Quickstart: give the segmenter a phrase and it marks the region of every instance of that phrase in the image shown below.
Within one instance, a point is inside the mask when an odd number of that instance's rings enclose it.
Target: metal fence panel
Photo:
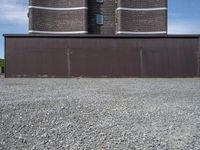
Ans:
[[[6,77],[194,77],[199,75],[200,65],[199,53],[200,49],[199,44],[199,38],[195,37],[137,37],[94,37],[76,37],[74,38],[65,36],[57,37],[46,36],[44,37],[23,37],[20,36],[16,37],[6,37],[5,53],[6,55]]]

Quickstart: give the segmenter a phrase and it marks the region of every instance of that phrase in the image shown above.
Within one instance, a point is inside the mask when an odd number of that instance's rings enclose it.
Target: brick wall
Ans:
[[[123,10],[119,12],[118,32],[119,31],[138,32],[147,32],[166,31],[166,21],[165,17],[166,15],[166,11],[129,11]]]
[[[167,10],[153,10],[149,11],[143,10],[145,11],[125,10],[118,10],[117,29],[118,31],[125,32],[167,32]],[[120,7],[137,9],[140,8],[144,9],[147,8],[163,8],[167,7],[167,0],[118,0],[118,8]]]
[[[50,10],[34,9],[30,9],[29,12],[31,14],[30,17],[29,28],[30,30],[43,31],[56,31],[60,32],[73,31],[87,31],[86,21],[86,17],[85,16],[87,15],[85,10],[59,11]]]
[[[51,10],[45,9],[29,8],[29,30],[40,31],[64,32],[75,31],[86,31],[88,30],[87,23],[87,9],[75,10]],[[53,8],[62,8],[81,7],[87,7],[87,1],[85,0],[55,0],[30,0],[30,6],[48,7]]]
[[[120,7],[135,8],[153,8],[166,7],[167,3],[167,0],[118,0],[118,6]]]
[[[29,4],[33,6],[37,6],[48,7],[56,7],[61,8],[76,7],[80,7],[85,6],[87,5],[87,1],[85,0],[29,0]]]
[[[115,15],[116,5],[115,0],[103,0],[105,1],[101,4],[99,4],[95,1],[97,0],[89,0],[88,3],[88,30],[90,34],[115,34],[116,27],[115,22]],[[96,22],[96,14],[102,14],[104,17],[104,24],[102,25],[97,25]]]
[[[162,8],[167,7],[167,0],[106,0],[102,3],[97,3],[96,0],[30,0],[30,5],[33,6],[49,7],[58,8],[83,7],[88,7],[88,9],[82,10],[68,10],[62,11],[50,10],[46,10],[31,8],[29,10],[29,30],[54,31],[64,32],[69,31],[88,31],[89,34],[116,34],[117,31],[138,32],[152,32],[167,31],[167,10],[141,11],[134,11],[120,10],[116,11],[116,9],[120,7],[131,8]],[[104,25],[96,25],[96,14],[102,14],[104,18]]]

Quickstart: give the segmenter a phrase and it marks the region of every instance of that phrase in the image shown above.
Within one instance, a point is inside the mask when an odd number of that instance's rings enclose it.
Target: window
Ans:
[[[103,25],[103,15],[99,14],[97,14],[96,17],[96,24],[99,25]]]
[[[96,0],[97,3],[103,3],[105,1],[103,0]]]

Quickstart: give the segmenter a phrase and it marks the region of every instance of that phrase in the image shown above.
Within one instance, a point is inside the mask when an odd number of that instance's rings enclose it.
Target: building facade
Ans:
[[[29,33],[35,33],[58,34],[108,34],[112,35],[117,34],[167,34],[167,0],[30,0],[29,5]]]

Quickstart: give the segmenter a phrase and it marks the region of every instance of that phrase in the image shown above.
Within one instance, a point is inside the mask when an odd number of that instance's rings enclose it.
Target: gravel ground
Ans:
[[[161,150],[169,149],[200,150],[200,79],[196,78],[192,79],[6,79],[0,78],[0,149],[22,149],[43,150],[48,149],[91,150],[123,150],[145,149],[152,150],[157,149]]]

